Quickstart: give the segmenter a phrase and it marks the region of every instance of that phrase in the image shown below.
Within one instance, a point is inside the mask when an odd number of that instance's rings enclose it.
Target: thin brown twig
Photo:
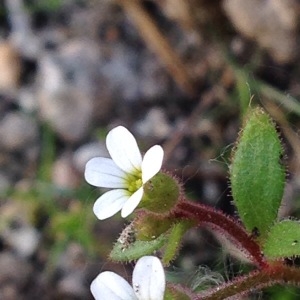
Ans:
[[[174,51],[169,43],[162,34],[157,26],[154,22],[150,15],[145,11],[141,4],[140,0],[118,0],[119,4],[121,4],[130,17],[133,22],[135,23],[136,27],[140,32],[142,37],[150,49],[155,52],[167,69],[175,81],[188,95],[193,96],[197,93],[192,83],[187,69],[179,57]]]

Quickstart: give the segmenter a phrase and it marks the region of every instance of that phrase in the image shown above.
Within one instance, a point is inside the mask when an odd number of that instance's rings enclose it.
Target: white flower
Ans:
[[[96,300],[163,300],[165,288],[165,276],[163,267],[159,259],[153,256],[144,256],[138,260],[133,272],[132,281],[132,286],[123,278],[115,273],[107,271],[100,273],[94,280],[91,285],[91,292]]]
[[[85,178],[87,182],[94,186],[114,189],[105,193],[97,199],[94,205],[93,210],[96,216],[101,220],[108,218],[112,216],[121,210],[121,216],[125,218],[133,212],[140,202],[144,193],[143,185],[159,172],[161,168],[164,153],[162,147],[155,145],[146,152],[143,159],[134,136],[124,127],[118,126],[109,132],[106,139],[106,145],[112,159],[100,157],[91,159],[86,165],[85,174]]]

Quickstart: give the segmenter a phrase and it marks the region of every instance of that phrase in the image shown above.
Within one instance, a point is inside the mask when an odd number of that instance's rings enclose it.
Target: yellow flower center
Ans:
[[[142,185],[142,172],[140,171],[136,171],[135,173],[127,174],[125,181],[126,181],[126,186],[128,191],[132,194],[138,190]]]

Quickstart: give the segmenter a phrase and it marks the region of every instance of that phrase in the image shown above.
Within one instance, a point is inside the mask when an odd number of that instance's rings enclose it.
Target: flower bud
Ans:
[[[139,240],[146,241],[150,241],[157,238],[159,236],[163,233],[167,232],[172,226],[173,225],[173,221],[171,218],[159,216],[160,215],[148,213],[138,217],[134,222],[136,237]]]
[[[176,204],[179,198],[180,192],[180,186],[176,179],[167,174],[159,172],[144,185],[144,194],[139,206],[139,208],[144,208],[152,212],[161,214],[168,213]]]

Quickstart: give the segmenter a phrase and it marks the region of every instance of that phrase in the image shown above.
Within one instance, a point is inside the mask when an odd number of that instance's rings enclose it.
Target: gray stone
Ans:
[[[162,109],[156,108],[152,108],[147,114],[145,118],[141,121],[136,124],[135,129],[139,134],[145,137],[146,136],[150,136],[155,138],[160,139],[167,137],[170,133],[172,129],[171,126],[168,121],[165,113]]]
[[[292,61],[295,57],[297,46],[296,36],[297,24],[297,1],[293,0],[267,0],[263,1],[257,0],[226,0],[222,2],[225,11],[235,27],[239,31],[247,37],[254,40],[263,48],[269,51],[273,58],[280,63],[287,63]]]
[[[83,271],[76,271],[74,272],[69,274],[59,281],[57,289],[58,294],[62,297],[68,297],[72,296],[77,298],[75,299],[85,299],[88,297],[89,293],[88,289],[84,284],[85,280],[85,275]]]
[[[18,102],[18,103],[22,109],[24,111],[27,113],[31,113],[36,112],[38,107],[36,99],[36,92],[34,88],[30,87],[24,87],[19,89]]]
[[[5,115],[3,119],[0,122],[0,145],[7,150],[12,151],[19,151],[26,147],[31,145],[37,140],[38,136],[38,129],[37,125],[33,119],[26,115],[22,113],[18,112],[12,112]]]
[[[56,54],[48,53],[41,57],[38,71],[39,79],[37,84],[38,94],[38,105],[40,114],[43,120],[49,123],[54,130],[65,140],[69,142],[78,142],[85,138],[89,132],[93,118],[94,109],[95,85],[98,57],[95,46],[90,43],[72,41],[62,46]]]
[[[65,189],[73,189],[77,188],[82,180],[81,176],[79,174],[75,169],[72,163],[70,155],[66,154],[63,154],[54,162],[52,172],[52,181],[57,187]]]
[[[79,172],[83,173],[85,169],[85,166],[88,161],[89,160],[94,157],[109,157],[109,154],[107,150],[104,141],[103,143],[99,142],[90,142],[92,143],[82,145],[74,152],[73,157],[73,162],[75,167]]]
[[[34,254],[35,250],[36,251],[39,244],[40,236],[36,229],[29,225],[22,224],[20,227],[12,229],[11,228],[7,228],[4,232],[3,237],[8,245],[21,257],[27,258]]]
[[[6,284],[9,282],[16,286],[16,287],[21,289],[27,283],[30,278],[30,275],[32,270],[29,264],[24,260],[8,252],[1,252],[0,255],[0,285]]]
[[[89,132],[92,119],[93,105],[91,100],[88,96],[78,89],[73,87],[66,87],[62,86],[62,88],[48,93],[46,90],[42,91],[39,96],[39,109],[42,119],[50,124],[50,125],[57,134],[66,141],[71,142],[78,142],[85,138]]]

